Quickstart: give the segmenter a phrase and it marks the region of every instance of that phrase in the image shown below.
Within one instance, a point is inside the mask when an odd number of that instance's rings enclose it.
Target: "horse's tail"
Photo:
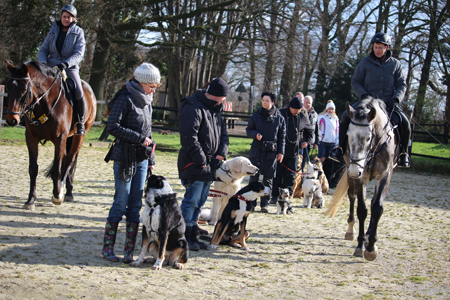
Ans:
[[[343,204],[346,198],[343,197],[345,197],[349,187],[347,179],[347,169],[345,169],[332,197],[331,201],[325,214],[331,217],[334,217],[339,207],[339,206]]]

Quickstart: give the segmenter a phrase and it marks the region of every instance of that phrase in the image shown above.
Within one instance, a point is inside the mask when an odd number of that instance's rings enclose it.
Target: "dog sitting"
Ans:
[[[144,262],[154,263],[152,270],[161,270],[163,263],[174,266],[179,269],[183,269],[188,259],[189,252],[188,245],[185,235],[186,226],[182,215],[181,210],[176,198],[176,193],[174,193],[168,181],[162,176],[151,175],[148,179],[145,191],[145,208],[141,217],[143,225],[142,232],[142,246],[140,254],[136,261],[130,264],[135,267],[139,266]],[[154,257],[144,259],[147,251]]]
[[[321,208],[325,206],[325,199],[323,195],[323,184],[328,192],[328,183],[325,176],[321,170],[321,163],[319,158],[315,158],[313,163],[309,162],[306,164],[307,168],[307,175],[304,176],[304,181],[302,187],[304,195],[304,199],[302,207],[310,208],[314,206],[318,208]],[[323,182],[326,181],[326,183]]]
[[[290,201],[290,190],[287,188],[279,188],[279,195],[277,199],[277,214],[283,213],[281,214],[285,215],[288,213],[294,214],[294,211]]]
[[[214,231],[210,246],[211,249],[216,249],[219,244],[224,245],[229,245],[242,248],[244,251],[249,249],[245,241],[251,234],[246,230],[247,218],[250,213],[252,205],[250,201],[254,201],[259,197],[269,195],[271,190],[269,187],[265,187],[261,182],[253,182],[238,191],[235,195],[231,197],[222,214],[220,219],[216,225]]]
[[[241,187],[241,182],[245,175],[246,176],[254,175],[260,170],[252,164],[248,158],[242,157],[237,157],[232,159],[224,161],[224,162],[216,172],[217,181],[214,182],[214,189],[227,194],[228,196],[213,197],[213,205],[209,216],[201,215],[201,218],[208,220],[210,225],[216,225],[221,215],[231,196],[238,192]]]

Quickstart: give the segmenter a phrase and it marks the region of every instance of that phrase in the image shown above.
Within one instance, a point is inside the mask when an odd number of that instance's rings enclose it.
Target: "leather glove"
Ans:
[[[389,111],[392,112],[394,110],[395,106],[397,106],[399,104],[399,100],[397,98],[393,98],[388,104],[387,106]]]
[[[57,65],[58,68],[61,72],[65,70],[68,66],[69,65],[65,62],[61,63]]]

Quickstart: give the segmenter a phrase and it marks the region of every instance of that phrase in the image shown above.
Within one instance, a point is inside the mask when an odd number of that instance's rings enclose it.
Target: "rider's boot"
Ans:
[[[410,158],[407,150],[409,145],[410,139],[411,130],[410,128],[410,124],[407,117],[400,111],[401,117],[402,119],[401,123],[401,127],[400,146],[401,152],[398,158],[397,163],[398,167],[409,168],[410,166]]]
[[[85,101],[83,96],[82,98],[76,101],[77,103],[77,111],[78,121],[76,124],[76,130],[75,135],[84,135],[86,134],[85,130],[84,121]]]

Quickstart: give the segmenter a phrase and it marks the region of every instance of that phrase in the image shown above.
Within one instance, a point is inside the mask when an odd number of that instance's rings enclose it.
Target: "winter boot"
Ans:
[[[110,261],[116,262],[120,261],[118,257],[114,254],[114,246],[116,238],[117,231],[118,225],[120,223],[112,223],[108,221],[107,221],[105,226],[104,243],[102,252],[101,257],[102,257]]]
[[[192,227],[191,238],[191,240],[199,246],[199,249],[206,250],[208,249],[208,246],[202,242],[201,242],[197,239],[197,235],[199,235],[199,228],[197,224]]]
[[[188,243],[189,249],[189,250],[193,251],[197,251],[201,249],[200,248],[199,245],[194,242],[196,241],[193,241],[191,237],[192,237],[193,226],[186,226],[185,237]]]
[[[127,222],[126,223],[126,239],[124,249],[124,257],[123,262],[127,264],[132,262],[133,260],[133,254],[136,242],[139,227],[139,223]]]

